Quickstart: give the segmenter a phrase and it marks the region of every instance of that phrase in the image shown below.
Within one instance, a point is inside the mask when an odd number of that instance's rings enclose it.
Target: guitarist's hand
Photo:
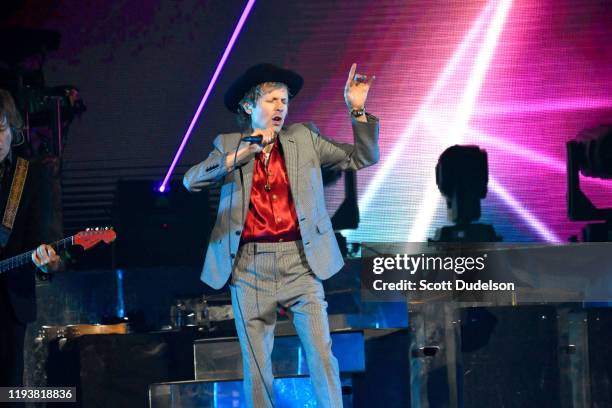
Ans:
[[[45,273],[58,271],[60,264],[60,258],[52,247],[48,245],[44,244],[39,246],[36,250],[32,252],[32,260],[39,269]]]

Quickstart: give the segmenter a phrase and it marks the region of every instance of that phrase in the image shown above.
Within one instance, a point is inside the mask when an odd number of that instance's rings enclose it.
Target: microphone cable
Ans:
[[[256,367],[265,389],[269,401],[272,407],[273,408],[275,407],[272,397],[272,390],[269,390],[265,381],[261,368],[254,351],[248,332],[241,307],[238,293],[237,292],[235,297],[242,325],[249,348],[255,362]],[[232,274],[234,263],[231,256],[232,252],[231,243],[231,218],[234,188],[233,185],[230,193],[229,208],[229,212],[227,224],[228,238],[228,247],[230,255],[230,268]],[[245,204],[244,199],[244,185],[242,169],[241,166],[239,169],[241,186],[243,193],[242,197],[241,210],[242,219],[244,223]],[[242,131],[234,152],[234,157],[232,165],[232,170],[235,171],[235,169],[239,147],[242,141]],[[238,259],[238,249],[235,256],[236,263]],[[255,289],[257,292],[257,287]]]

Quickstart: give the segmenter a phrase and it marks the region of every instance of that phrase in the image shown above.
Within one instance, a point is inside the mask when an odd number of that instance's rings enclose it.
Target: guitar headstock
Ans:
[[[110,227],[97,227],[95,228],[89,228],[74,235],[73,242],[76,245],[80,245],[86,250],[87,250],[101,242],[106,242],[104,243],[109,244],[116,239],[116,232]]]

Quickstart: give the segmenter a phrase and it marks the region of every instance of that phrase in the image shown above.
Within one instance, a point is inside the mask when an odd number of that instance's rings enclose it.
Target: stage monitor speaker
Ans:
[[[171,381],[183,381],[193,379],[193,341],[202,335],[198,331],[185,332],[115,335],[86,335],[72,339],[55,339],[49,345],[49,351],[46,364],[47,386],[51,387],[68,386],[76,387],[77,403],[49,403],[48,407],[89,408],[127,408],[148,407],[148,390],[150,384]]]

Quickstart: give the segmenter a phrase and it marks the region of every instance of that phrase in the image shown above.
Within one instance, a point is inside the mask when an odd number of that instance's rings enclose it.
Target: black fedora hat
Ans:
[[[303,77],[293,71],[281,68],[271,64],[264,63],[252,66],[232,83],[224,95],[224,101],[225,105],[232,113],[236,113],[239,107],[239,103],[250,89],[259,84],[267,82],[277,82],[284,83],[288,88],[290,98],[295,97],[302,87],[304,82]]]

